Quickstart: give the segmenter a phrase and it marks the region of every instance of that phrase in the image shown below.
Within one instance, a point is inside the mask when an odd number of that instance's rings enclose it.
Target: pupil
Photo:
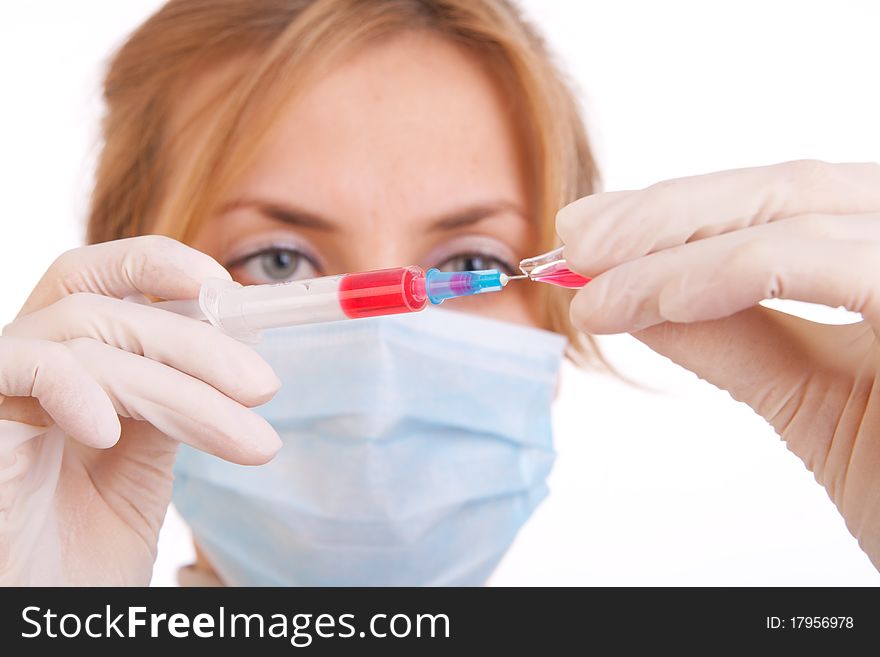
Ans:
[[[292,275],[298,264],[298,259],[295,253],[288,250],[279,250],[265,254],[262,259],[264,272],[270,277],[278,280],[287,278]]]
[[[483,259],[481,256],[469,256],[464,259],[464,269],[469,271],[476,270],[485,269]]]

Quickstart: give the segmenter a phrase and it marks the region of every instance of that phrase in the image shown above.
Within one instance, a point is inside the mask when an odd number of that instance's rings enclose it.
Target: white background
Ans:
[[[659,391],[646,393],[611,378],[567,368],[555,415],[559,456],[551,481],[552,494],[530,522],[492,580],[496,584],[880,584],[880,577],[850,535],[824,492],[758,416],[624,335],[602,340],[611,359],[626,372]],[[870,1],[690,2],[531,0],[522,4],[544,33],[579,90],[607,189],[637,188],[665,178],[808,157],[836,161],[880,161],[880,39],[880,5]],[[0,4],[0,178],[4,232],[0,244],[0,320],[9,322],[41,274],[59,252],[81,243],[92,166],[97,148],[101,70],[111,50],[161,3],[154,0],[93,0],[74,3],[57,1]],[[176,566],[192,558],[185,527],[173,513],[164,526],[154,584],[173,584]]]

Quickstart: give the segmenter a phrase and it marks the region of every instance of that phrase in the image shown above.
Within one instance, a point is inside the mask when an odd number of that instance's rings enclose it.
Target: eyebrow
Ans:
[[[326,232],[334,232],[339,230],[339,226],[330,219],[286,203],[256,199],[242,199],[223,205],[220,214],[243,208],[251,208],[270,218],[283,223],[303,228],[309,228]],[[429,221],[427,229],[430,232],[446,232],[471,226],[503,212],[512,212],[525,218],[524,212],[514,203],[507,201],[496,201],[469,205],[446,213]]]
[[[338,230],[338,226],[328,219],[303,209],[279,202],[255,199],[241,199],[224,205],[221,210],[221,214],[244,208],[251,208],[270,218],[283,223],[304,228],[309,228],[329,232],[334,232]]]
[[[474,225],[486,219],[504,212],[512,212],[525,218],[523,211],[514,203],[506,201],[497,201],[495,202],[475,204],[461,208],[434,219],[430,223],[428,228],[429,232],[438,232],[449,231]]]

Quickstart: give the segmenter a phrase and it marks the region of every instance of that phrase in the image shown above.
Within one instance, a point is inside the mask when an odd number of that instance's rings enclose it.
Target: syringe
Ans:
[[[162,301],[152,306],[209,322],[234,338],[247,342],[258,342],[262,329],[413,312],[423,310],[429,302],[436,305],[447,299],[501,290],[511,278],[497,270],[461,271],[447,272],[431,269],[426,272],[418,265],[270,284],[244,286],[221,279],[208,279],[203,284],[198,299]]]

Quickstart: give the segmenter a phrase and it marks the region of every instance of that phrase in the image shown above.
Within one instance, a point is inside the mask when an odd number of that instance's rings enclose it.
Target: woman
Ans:
[[[591,353],[566,320],[568,299],[559,292],[525,285],[457,306],[518,327],[448,313],[278,332],[255,352],[207,326],[120,299],[137,292],[165,299],[194,297],[206,277],[229,277],[247,284],[414,263],[451,269],[513,268],[518,260],[553,247],[555,210],[591,193],[595,171],[574,105],[537,39],[505,2],[199,2],[173,1],[145,24],[119,52],[107,77],[106,144],[97,175],[89,237],[96,245],[65,254],[50,269],[2,338],[4,445],[3,582],[147,583],[166,506],[180,441],[175,499],[203,551],[198,570],[227,583],[345,583],[470,584],[482,582],[542,496],[550,459],[547,416],[561,344],[549,331],[566,334],[581,353]],[[562,210],[557,227],[574,268],[597,278],[575,297],[571,311],[576,327],[590,332],[631,331],[651,346],[745,401],[768,419],[824,485],[876,566],[880,561],[880,451],[877,414],[876,277],[878,167],[796,163],[670,182],[639,192],[592,195]],[[862,311],[866,322],[848,327],[818,327],[756,306],[761,298],[783,295]],[[491,390],[500,375],[511,394],[471,407],[469,390]],[[202,253],[165,238],[122,239],[150,233],[176,238]]]

